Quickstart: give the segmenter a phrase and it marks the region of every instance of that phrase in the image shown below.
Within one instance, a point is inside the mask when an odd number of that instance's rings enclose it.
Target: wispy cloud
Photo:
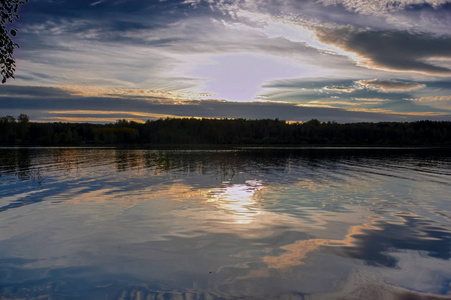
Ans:
[[[362,0],[318,0],[322,3],[326,5],[341,5],[348,10],[359,13],[367,15],[378,15],[396,12],[402,10],[416,6],[428,5],[436,9],[445,4],[451,2],[451,1],[447,0],[374,0],[370,1]]]
[[[175,103],[182,104],[185,102],[211,99],[212,95],[207,93],[194,93],[173,91],[161,90],[130,89],[120,88],[113,88],[93,86],[85,86],[65,85],[58,88],[62,90],[66,91],[72,95],[87,97],[117,97],[122,98],[126,97],[131,98],[138,98],[144,100],[151,100],[155,101],[158,100]]]
[[[451,101],[451,95],[449,96],[435,96],[421,97],[413,100],[416,100],[414,101],[427,102],[444,101]]]
[[[355,91],[355,88],[350,87],[334,86],[327,86],[323,88],[326,90],[342,92],[351,93]]]
[[[310,101],[306,104],[300,104],[300,106],[306,105],[313,106],[322,106],[327,105],[331,107],[337,107],[337,105],[342,106],[359,106],[360,104],[360,103],[348,101],[342,101],[324,100],[317,100],[315,101]]]
[[[106,0],[99,0],[101,1],[96,1],[90,4],[90,6],[95,6],[100,4],[104,2]]]
[[[365,102],[368,103],[377,103],[382,102],[387,100],[388,99],[374,98],[354,98],[354,100],[359,101]]]
[[[359,85],[369,89],[377,90],[385,92],[402,92],[415,90],[420,89],[425,87],[427,85],[414,82],[408,82],[392,80],[387,80],[374,79],[370,80],[362,80],[355,82]]]

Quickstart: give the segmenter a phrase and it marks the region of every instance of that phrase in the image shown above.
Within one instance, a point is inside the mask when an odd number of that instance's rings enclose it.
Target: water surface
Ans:
[[[13,299],[316,299],[451,299],[451,156],[448,151],[427,149],[413,150],[316,149],[203,151],[169,151],[109,149],[54,148],[2,149],[0,155],[0,298]]]

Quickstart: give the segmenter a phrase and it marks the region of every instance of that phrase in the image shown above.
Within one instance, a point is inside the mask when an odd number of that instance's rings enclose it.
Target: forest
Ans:
[[[141,146],[176,145],[260,145],[315,146],[319,145],[330,146],[451,146],[451,121],[386,122],[372,123],[349,123],[321,122],[315,119],[302,123],[293,123],[275,119],[250,120],[246,119],[219,119],[171,118],[148,121],[144,123],[139,123],[123,119],[109,124],[71,123],[44,123],[30,122],[27,115],[22,114],[16,118],[8,116],[0,117],[0,145],[5,146],[97,146],[108,145],[112,146],[131,145]]]

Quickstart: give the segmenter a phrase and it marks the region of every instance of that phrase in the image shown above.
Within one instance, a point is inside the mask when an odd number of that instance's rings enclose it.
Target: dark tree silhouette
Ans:
[[[64,145],[145,145],[149,146],[168,145],[179,145],[183,147],[187,145],[220,145],[224,146],[243,145],[280,145],[303,146],[313,145],[348,146],[436,146],[451,147],[451,121],[421,121],[409,123],[403,122],[357,123],[340,124],[333,122],[323,122],[313,119],[307,122],[290,124],[286,121],[266,119],[259,120],[237,119],[197,119],[193,118],[173,119],[168,118],[140,123],[123,119],[111,124],[67,123],[38,123],[30,122],[27,115],[21,114],[18,118],[8,115],[0,118],[0,146],[27,145],[55,146]]]
[[[19,15],[18,13],[20,5],[21,5],[29,1],[27,0],[0,0],[0,12],[1,16],[0,31],[0,68],[1,66],[0,74],[2,77],[2,83],[5,83],[8,78],[14,78],[15,65],[15,61],[13,55],[15,48],[20,46],[11,39],[17,35],[17,29],[15,28],[8,29],[7,27],[11,26],[15,19],[19,19]]]

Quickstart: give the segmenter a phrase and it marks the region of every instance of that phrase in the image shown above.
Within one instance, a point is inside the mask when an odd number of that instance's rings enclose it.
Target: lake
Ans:
[[[305,149],[177,150],[103,149],[89,148],[0,148],[0,299],[329,299],[451,299],[451,151],[432,149]]]

